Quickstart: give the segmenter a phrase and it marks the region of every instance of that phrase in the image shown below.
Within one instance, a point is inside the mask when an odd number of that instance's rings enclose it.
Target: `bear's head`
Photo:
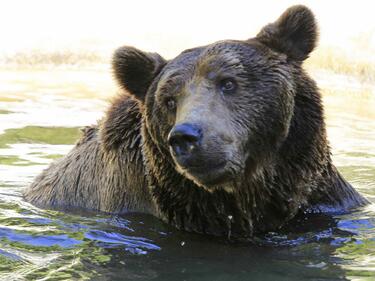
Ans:
[[[314,48],[317,37],[317,29],[313,13],[305,6],[293,6],[284,12],[278,20],[264,27],[256,37],[244,41],[230,40],[222,41],[184,51],[174,59],[167,61],[157,54],[144,52],[131,47],[122,47],[115,52],[113,63],[114,74],[119,84],[140,102],[147,131],[158,150],[169,159],[176,171],[203,188],[210,190],[222,187],[231,189],[236,187],[234,183],[244,175],[256,174],[259,169],[272,158],[288,136],[290,126],[294,111],[294,101],[296,92],[295,75],[301,72],[301,64]]]

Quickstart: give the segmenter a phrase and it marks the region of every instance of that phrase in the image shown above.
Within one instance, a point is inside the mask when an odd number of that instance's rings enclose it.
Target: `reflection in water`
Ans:
[[[334,217],[316,216],[298,222],[298,228],[291,231],[286,228],[278,233],[269,233],[255,245],[235,244],[225,240],[180,232],[147,215],[135,214],[117,216],[79,211],[68,213],[39,209],[23,201],[21,197],[21,190],[31,182],[34,177],[54,159],[60,157],[69,151],[79,134],[78,127],[94,123],[101,117],[106,104],[98,98],[96,91],[105,90],[103,86],[74,82],[63,86],[69,79],[50,83],[33,81],[26,80],[9,84],[3,82],[0,95],[0,280],[232,280],[372,280],[375,275],[375,206],[371,205],[353,213]],[[333,150],[334,161],[339,169],[356,188],[374,202],[375,189],[375,116],[372,110],[375,106],[374,89],[367,85],[365,94],[360,92],[361,87],[335,88],[333,77],[320,85],[325,93],[325,102],[329,137]],[[89,72],[88,77],[97,76]],[[10,81],[14,77],[8,73]],[[14,88],[5,89],[12,84]],[[65,77],[67,73],[59,73]],[[108,92],[114,92],[108,87]]]
[[[0,136],[0,148],[4,148],[9,147],[10,144],[19,143],[37,143],[60,144],[70,144],[75,142],[79,136],[79,128],[53,127],[27,126],[20,129],[6,129]]]

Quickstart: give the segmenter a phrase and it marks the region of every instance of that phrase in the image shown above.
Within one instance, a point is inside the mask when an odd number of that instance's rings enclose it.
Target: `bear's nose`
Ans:
[[[168,142],[174,153],[176,157],[182,156],[186,156],[190,155],[193,151],[199,144],[202,138],[202,130],[198,125],[186,123],[184,123],[175,126],[170,132],[168,136]]]

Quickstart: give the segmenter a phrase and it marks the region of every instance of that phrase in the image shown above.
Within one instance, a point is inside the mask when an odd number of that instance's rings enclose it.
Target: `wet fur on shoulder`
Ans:
[[[110,213],[120,213],[134,211],[150,213],[154,212],[144,175],[145,171],[140,147],[142,142],[140,131],[142,119],[137,101],[126,95],[122,95],[114,100],[105,117],[98,125],[84,128],[82,137],[71,151],[64,157],[55,161],[36,178],[29,188],[25,190],[24,195],[26,200],[38,206],[68,210],[70,209],[83,208],[91,210],[98,210]],[[114,128],[118,134],[113,133]]]

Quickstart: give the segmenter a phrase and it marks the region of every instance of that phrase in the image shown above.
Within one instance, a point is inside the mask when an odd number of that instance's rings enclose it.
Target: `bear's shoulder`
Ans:
[[[80,138],[76,143],[76,146],[79,146],[83,144],[91,141],[96,138],[98,130],[98,126],[96,125],[92,125],[90,126],[86,126],[82,128],[81,129],[81,134],[82,134]]]
[[[140,139],[141,135],[140,131],[142,118],[139,102],[132,97],[126,94],[121,94],[113,100],[103,119],[99,124],[99,137],[104,149],[108,151],[118,148],[121,144],[125,144],[129,147]]]

